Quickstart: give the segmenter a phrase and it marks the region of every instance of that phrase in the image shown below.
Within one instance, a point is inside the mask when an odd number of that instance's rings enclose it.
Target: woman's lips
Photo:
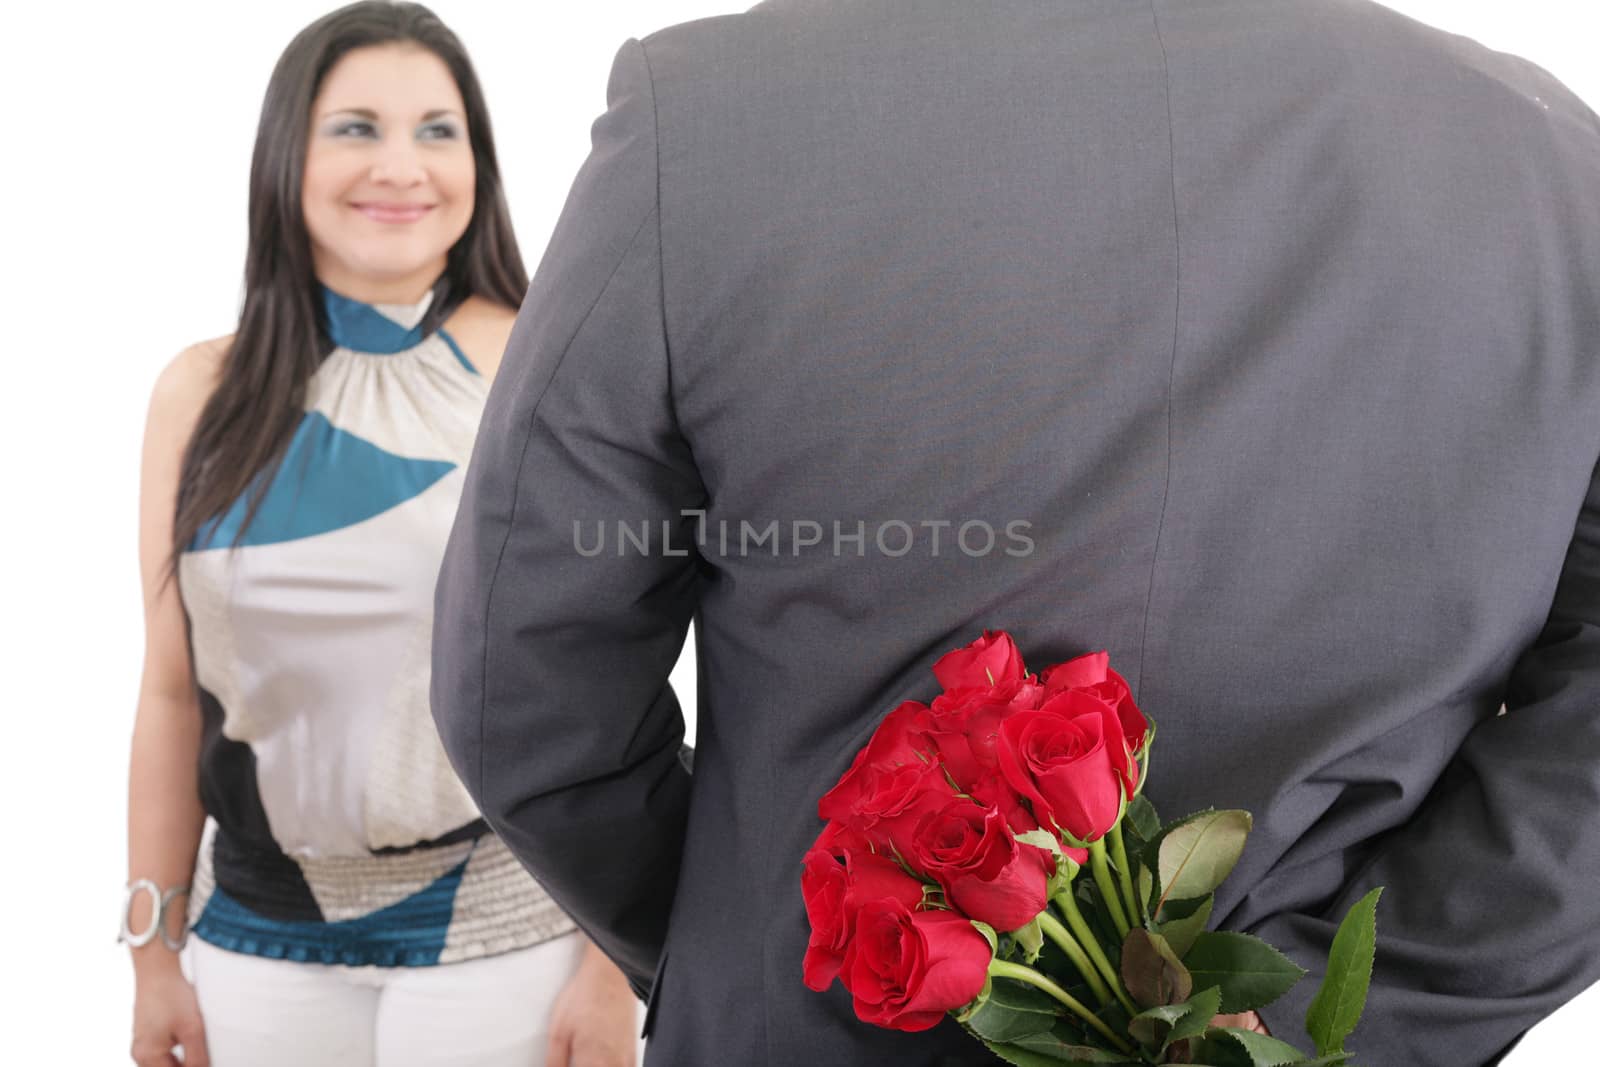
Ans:
[[[358,202],[351,205],[358,211],[367,217],[379,222],[400,224],[414,222],[422,218],[434,205],[429,205],[377,202]]]

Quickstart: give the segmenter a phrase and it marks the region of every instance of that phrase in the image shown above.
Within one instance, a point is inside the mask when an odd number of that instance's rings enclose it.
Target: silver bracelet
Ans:
[[[173,938],[166,929],[165,916],[173,901],[181,897],[186,899],[190,890],[189,886],[172,887],[164,892],[150,879],[141,878],[131,883],[125,888],[119,932],[117,940],[136,949],[149,943],[159,935],[163,944],[172,951],[178,951],[185,945],[188,935],[187,918],[180,937]],[[149,927],[135,934],[129,926],[133,901],[142,893],[147,894],[151,902],[151,917]]]
[[[181,950],[186,943],[189,933],[187,916],[185,916],[180,934],[175,940],[169,935],[165,918],[168,908],[175,899],[183,896],[186,907],[190,888],[186,885],[167,889],[162,895],[158,931],[163,944],[170,950],[176,952]]]

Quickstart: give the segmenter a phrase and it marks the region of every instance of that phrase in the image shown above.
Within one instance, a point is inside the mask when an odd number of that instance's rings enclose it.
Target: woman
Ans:
[[[130,886],[124,924],[137,972],[133,1057],[140,1065],[173,1064],[178,1043],[188,1065],[257,1065],[633,1065],[637,1004],[623,976],[582,934],[487,828],[444,757],[427,706],[432,590],[483,403],[527,281],[510,225],[481,89],[457,38],[420,5],[360,2],[309,25],[282,54],[267,89],[252,165],[245,297],[236,334],[186,349],[161,373],[150,402],[142,469],[140,549],[148,635],[130,771]],[[188,917],[191,984],[178,962]]]

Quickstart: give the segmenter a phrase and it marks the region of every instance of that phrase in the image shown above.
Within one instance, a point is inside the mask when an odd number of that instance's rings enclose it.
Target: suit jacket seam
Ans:
[[[525,463],[539,409],[560,371],[568,354],[633,249],[655,210],[654,203],[628,241],[594,299],[563,346],[549,377],[544,383],[528,414],[524,439],[513,480],[510,508],[503,537],[490,573],[484,600],[484,636],[482,660],[479,717],[477,796],[485,797],[486,709],[489,695],[490,621],[493,615],[494,596],[502,563],[516,519]]]
[[[673,379],[671,354],[672,348],[667,324],[664,261],[664,245],[661,216],[662,212],[659,109],[654,83],[653,71],[645,45],[641,40],[638,45],[645,68],[647,86],[650,93],[652,116],[652,142],[655,164],[655,206],[657,230],[657,254],[658,298],[661,320],[661,329],[666,370],[668,403],[673,415],[673,422],[677,423],[676,411],[672,383]]]
[[[1152,21],[1162,58],[1169,132],[1169,171],[1172,192],[1174,249],[1174,321],[1165,410],[1166,462],[1161,506],[1159,512],[1141,633],[1137,696],[1142,701],[1149,690],[1145,684],[1145,667],[1149,636],[1149,627],[1156,575],[1159,565],[1159,552],[1170,491],[1172,468],[1172,406],[1179,335],[1181,299],[1181,248],[1176,180],[1176,164],[1174,122],[1172,115],[1170,65],[1160,29],[1155,0],[1150,0]]]
[[[655,151],[655,201],[657,240],[657,272],[659,283],[659,303],[666,383],[666,403],[672,426],[687,450],[698,479],[700,468],[699,463],[695,460],[693,443],[684,431],[678,409],[673,360],[673,346],[670,339],[664,259],[663,182],[661,163],[659,106],[655,88],[653,71],[645,44],[639,41],[640,51],[645,64],[654,120],[653,146]],[[704,493],[704,484],[701,478],[701,488]]]

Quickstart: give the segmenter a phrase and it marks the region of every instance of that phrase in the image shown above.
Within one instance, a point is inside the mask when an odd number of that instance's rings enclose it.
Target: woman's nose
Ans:
[[[416,148],[409,138],[391,138],[384,141],[379,150],[378,158],[374,161],[371,177],[375,183],[385,184],[404,188],[419,184],[425,177],[425,170]]]

